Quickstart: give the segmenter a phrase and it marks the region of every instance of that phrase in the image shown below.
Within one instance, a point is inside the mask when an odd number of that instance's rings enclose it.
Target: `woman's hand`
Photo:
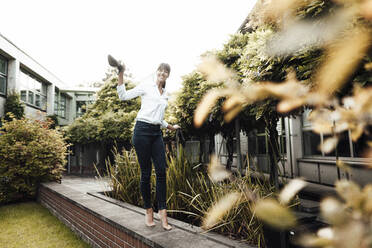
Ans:
[[[171,125],[169,123],[167,128],[173,131],[174,131],[181,128],[180,126],[176,124],[177,125]]]

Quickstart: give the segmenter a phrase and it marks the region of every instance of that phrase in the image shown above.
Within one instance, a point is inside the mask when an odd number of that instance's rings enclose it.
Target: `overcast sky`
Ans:
[[[191,72],[197,64],[200,55],[208,50],[218,49],[229,39],[229,35],[235,33],[253,7],[255,0],[189,0],[185,1],[167,0],[71,0],[56,1],[45,0],[9,0],[1,2],[0,27],[0,33],[41,64],[68,85],[74,86],[83,83],[88,83],[102,80],[108,67],[107,60],[107,54],[111,54],[124,62],[136,81],[147,78],[153,74],[159,63],[166,62],[171,65],[172,71],[167,83],[171,90],[177,88],[181,81],[181,76]]]

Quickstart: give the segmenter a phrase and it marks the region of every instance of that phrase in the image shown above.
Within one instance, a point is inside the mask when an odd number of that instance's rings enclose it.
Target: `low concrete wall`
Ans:
[[[144,209],[109,198],[97,192],[89,192],[85,193],[75,190],[71,185],[65,184],[62,179],[62,184],[54,183],[45,183],[40,186],[39,190],[38,201],[47,208],[73,231],[93,247],[117,248],[120,247],[130,248],[137,247],[142,248],[146,247],[169,248],[202,248],[206,247],[223,248],[235,247],[244,248],[253,248],[244,243],[229,239],[221,235],[213,233],[206,233],[198,227],[170,218],[169,222],[174,228],[170,231],[165,231],[160,227],[159,219],[155,217],[156,227],[149,228],[144,225]],[[81,188],[88,187],[89,182],[83,181],[77,183]]]
[[[93,247],[137,247],[144,248],[151,247],[151,244],[146,244],[144,240],[141,240],[122,230],[116,226],[107,222],[104,219],[100,218],[87,209],[72,203],[68,200],[56,194],[45,187],[41,187],[39,193],[39,200],[42,205],[46,207],[57,217],[78,235]]]

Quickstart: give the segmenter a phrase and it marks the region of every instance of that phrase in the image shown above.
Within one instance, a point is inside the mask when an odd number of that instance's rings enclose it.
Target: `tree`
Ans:
[[[121,101],[118,97],[116,90],[117,82],[117,78],[112,76],[113,77],[108,77],[103,86],[97,94],[97,100],[91,105],[83,116],[76,119],[72,124],[67,127],[67,136],[70,142],[74,143],[85,144],[96,142],[111,145],[115,142],[125,144],[126,147],[130,146],[131,135],[134,122],[134,120],[140,107],[140,99],[136,98],[128,101]],[[126,79],[127,89],[133,88],[134,84],[128,79]]]
[[[209,137],[210,143],[209,153],[212,149],[214,145],[214,135],[218,133],[220,129],[220,120],[214,117],[222,115],[213,112],[205,123],[203,127],[198,129],[194,127],[193,120],[194,112],[203,95],[210,89],[222,86],[222,83],[215,83],[207,81],[200,73],[195,71],[183,77],[182,86],[183,84],[182,90],[178,94],[174,103],[170,106],[170,110],[175,119],[179,122],[186,139],[198,139],[201,143],[200,148],[201,148],[199,161],[202,162],[202,156],[205,152],[203,150],[205,138]],[[217,107],[215,111],[220,111]]]

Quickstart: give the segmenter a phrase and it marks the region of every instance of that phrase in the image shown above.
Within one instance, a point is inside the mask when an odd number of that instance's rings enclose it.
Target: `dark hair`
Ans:
[[[161,63],[158,67],[157,71],[162,70],[166,70],[169,74],[171,70],[171,69],[169,64],[165,63]]]

